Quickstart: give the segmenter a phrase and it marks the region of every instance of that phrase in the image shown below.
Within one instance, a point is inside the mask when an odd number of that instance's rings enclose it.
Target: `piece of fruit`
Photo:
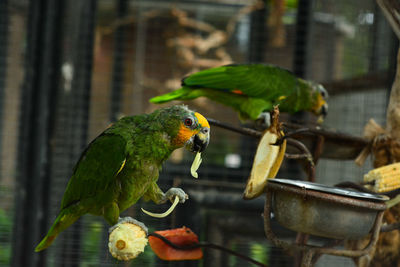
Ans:
[[[197,171],[202,161],[201,154],[201,152],[197,152],[191,167],[191,174],[194,178],[198,178],[198,174]]]
[[[284,135],[280,128],[279,117],[279,111],[278,107],[275,107],[272,116],[272,121],[271,125],[263,134],[258,145],[254,159],[252,169],[246,185],[243,197],[245,199],[251,199],[255,198],[263,193],[268,179],[274,178],[278,172],[284,157],[286,146],[286,139],[281,144],[277,145],[276,144]]]
[[[108,244],[109,250],[113,257],[117,259],[126,261],[131,260],[135,258],[144,251],[144,249],[148,242],[147,237],[147,228],[141,223],[131,218],[127,217],[122,219],[119,223],[112,227],[109,237],[109,242]]]
[[[149,235],[149,243],[151,247],[154,252],[160,259],[169,261],[188,260],[197,260],[203,258],[203,253],[200,247],[189,249],[176,249],[167,244],[162,240],[155,236]],[[154,232],[164,237],[174,244],[182,247],[194,245],[198,244],[198,238],[196,234],[190,229],[186,227],[180,228],[161,231]]]

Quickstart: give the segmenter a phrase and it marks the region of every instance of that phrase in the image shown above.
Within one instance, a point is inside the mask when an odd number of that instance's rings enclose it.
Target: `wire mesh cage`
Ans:
[[[34,248],[47,231],[58,213],[63,193],[77,161],[87,145],[112,123],[124,116],[151,112],[162,106],[148,103],[151,97],[180,88],[182,77],[203,69],[233,63],[270,63],[289,69],[298,76],[324,84],[329,92],[329,112],[323,127],[362,137],[364,124],[371,118],[384,124],[389,89],[394,75],[396,40],[375,1],[291,0],[256,1],[228,0],[215,1],[119,0],[57,1],[1,0],[0,5],[0,233],[0,266],[251,266],[251,264],[221,252],[205,250],[204,260],[169,263],[158,259],[148,246],[142,255],[128,263],[117,262],[108,252],[108,225],[101,217],[85,215],[60,235],[49,250],[35,254]],[[168,206],[157,207],[151,202],[140,201],[121,215],[131,216],[146,224],[150,231],[186,226],[199,234],[200,239],[220,244],[249,256],[269,266],[293,266],[294,259],[265,239],[262,217],[264,197],[245,202],[241,197],[251,167],[257,143],[256,139],[213,126],[211,141],[199,171],[200,180],[190,178],[190,166],[194,156],[183,150],[176,151],[164,165],[159,180],[160,187],[165,191],[172,186],[182,187],[191,198],[165,219],[148,218],[139,208],[162,211]],[[332,185],[342,181],[359,181],[372,164],[368,163],[361,169],[352,162],[322,159],[317,166],[317,182]],[[242,123],[233,110],[204,98],[183,102],[208,117],[236,125]],[[294,160],[285,160],[278,177],[300,179],[306,176]],[[318,266],[354,266],[352,260],[325,256],[318,261]],[[286,239],[294,239],[295,233],[274,224],[274,228]],[[308,113],[292,118],[297,121],[314,120]]]

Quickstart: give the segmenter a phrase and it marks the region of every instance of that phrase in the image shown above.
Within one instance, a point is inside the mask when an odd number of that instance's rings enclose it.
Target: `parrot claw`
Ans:
[[[270,112],[263,112],[259,115],[258,120],[259,120],[266,125],[266,128],[269,128],[271,124],[271,117]]]
[[[170,188],[165,194],[165,202],[168,198],[172,203],[174,200],[175,196],[178,196],[179,200],[180,203],[184,203],[188,197],[188,195],[180,188]]]
[[[138,226],[143,229],[144,233],[145,231],[147,236],[148,230],[148,229],[145,225],[145,224],[137,220],[132,218],[133,217],[123,217],[118,219],[118,223],[109,228],[109,233],[110,233],[114,230],[121,224],[126,223],[130,223]]]

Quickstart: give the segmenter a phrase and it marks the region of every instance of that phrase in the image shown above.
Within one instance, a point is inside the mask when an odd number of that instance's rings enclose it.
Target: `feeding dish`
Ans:
[[[365,193],[308,182],[283,179],[272,179],[268,181],[267,190],[272,191],[272,204],[275,216],[278,222],[285,227],[295,231],[318,236],[339,239],[358,239],[367,235],[373,227],[378,212],[386,209],[385,201],[389,199],[385,196],[377,195]]]

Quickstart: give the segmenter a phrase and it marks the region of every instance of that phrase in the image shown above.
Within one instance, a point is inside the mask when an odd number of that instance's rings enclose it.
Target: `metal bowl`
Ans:
[[[272,204],[275,216],[278,222],[283,226],[294,231],[324,237],[339,239],[358,239],[367,235],[373,227],[378,212],[386,209],[386,204],[383,202],[389,198],[385,196],[376,195],[364,193],[307,182],[282,179],[272,179],[268,181],[267,190],[272,191]]]

